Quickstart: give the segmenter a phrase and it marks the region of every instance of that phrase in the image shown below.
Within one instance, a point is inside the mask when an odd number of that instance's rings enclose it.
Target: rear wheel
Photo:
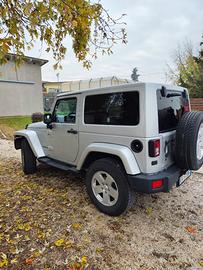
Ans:
[[[189,112],[184,114],[180,121],[176,131],[176,162],[179,167],[183,169],[185,169],[198,170],[203,164],[203,113],[201,112]]]
[[[26,174],[32,174],[36,172],[37,171],[36,158],[33,153],[32,149],[31,149],[29,144],[26,139],[23,139],[21,145],[21,154],[22,164],[23,172]]]
[[[88,170],[86,177],[86,185],[87,191],[92,201],[99,210],[108,215],[113,216],[117,216],[124,212],[128,208],[133,204],[133,194],[129,187],[126,175],[120,164],[116,160],[108,158],[103,158],[105,159],[100,159],[96,161],[92,164]]]

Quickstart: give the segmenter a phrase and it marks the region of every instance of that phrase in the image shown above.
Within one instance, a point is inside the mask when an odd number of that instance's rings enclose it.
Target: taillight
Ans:
[[[188,102],[185,106],[184,104],[184,114],[186,112],[190,112],[190,110],[191,112],[190,107]]]
[[[152,190],[153,189],[161,188],[163,185],[163,180],[161,179],[157,180],[156,180],[151,183]]]
[[[160,139],[155,139],[157,140],[150,140],[149,143],[149,156],[152,157],[156,157],[160,155]]]

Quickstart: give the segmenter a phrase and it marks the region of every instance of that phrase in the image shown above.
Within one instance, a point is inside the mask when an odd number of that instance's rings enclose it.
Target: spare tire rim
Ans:
[[[115,205],[118,200],[118,198],[119,194],[117,185],[115,181],[111,175],[104,171],[98,171],[93,175],[91,185],[94,195],[100,203],[106,206],[111,206]]]
[[[198,133],[197,140],[196,152],[197,154],[197,159],[200,160],[203,158],[203,122],[200,126]]]

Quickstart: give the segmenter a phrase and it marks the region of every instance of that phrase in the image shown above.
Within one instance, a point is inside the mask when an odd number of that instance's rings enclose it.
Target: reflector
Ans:
[[[156,189],[162,187],[163,185],[163,179],[161,179],[153,181],[151,185],[152,185],[152,189]]]

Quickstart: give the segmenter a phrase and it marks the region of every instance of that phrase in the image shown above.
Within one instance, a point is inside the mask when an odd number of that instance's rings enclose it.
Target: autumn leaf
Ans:
[[[151,215],[153,211],[154,210],[150,207],[146,209],[146,211],[147,215]]]
[[[41,252],[38,250],[34,252],[34,257],[38,257],[41,256]]]
[[[84,255],[81,259],[81,263],[82,265],[86,265],[87,263],[87,257],[85,256]]]
[[[27,241],[31,240],[30,239],[29,235],[25,235],[25,240]]]
[[[84,226],[80,223],[74,223],[73,225],[72,223],[72,228],[78,230],[79,230]]]
[[[199,261],[199,264],[202,268],[203,266],[203,260],[201,261]]]
[[[78,262],[75,262],[69,266],[67,266],[68,270],[79,270],[83,270],[85,268],[82,266],[80,266],[82,265]],[[82,269],[80,268],[82,267],[82,268]]]
[[[22,224],[18,224],[18,228],[19,230],[23,230],[24,229],[24,225]]]
[[[98,253],[98,254],[103,252],[104,249],[102,248],[96,248],[96,253]]]
[[[25,223],[23,224],[18,224],[18,228],[19,230],[23,230],[27,232],[31,230],[31,227],[29,223]]]
[[[11,260],[11,264],[13,264],[18,263],[18,262],[17,258],[15,258]]]
[[[38,230],[38,231],[37,235],[38,239],[44,239],[46,235],[43,231]]]
[[[24,226],[24,228],[26,232],[31,230],[31,227],[27,222]]]
[[[0,233],[0,242],[3,238],[3,233]]]
[[[125,24],[122,19],[126,14],[121,14],[120,18],[115,19],[111,17],[107,9],[104,8],[101,3],[93,3],[88,0],[75,0],[55,1],[51,0],[43,1],[32,1],[0,1],[0,32],[1,36],[0,41],[0,63],[6,63],[7,59],[6,54],[10,51],[14,50],[16,54],[16,64],[22,62],[25,49],[30,50],[38,39],[44,44],[47,51],[52,50],[55,63],[54,68],[59,68],[62,60],[65,56],[66,50],[64,46],[65,40],[69,36],[72,41],[72,46],[75,56],[78,60],[83,62],[84,67],[90,68],[91,62],[89,59],[93,51],[95,55],[98,51],[110,54],[112,53],[112,48],[117,40],[125,44],[127,40],[125,29]]]
[[[8,260],[7,255],[2,252],[1,254],[0,267],[1,268],[8,265]]]
[[[75,242],[70,240],[65,242],[65,246],[66,248],[70,248],[73,247],[74,243]]]
[[[28,265],[32,265],[34,261],[34,257],[32,256],[28,258],[26,258],[25,263]]]
[[[68,265],[67,266],[68,270],[82,270],[87,269],[86,267],[88,266],[87,262],[87,258],[86,256],[82,256],[82,258],[77,258],[76,261],[73,262]]]
[[[196,229],[195,228],[191,226],[188,226],[184,229],[188,230],[186,231],[191,234],[195,234],[196,233]]]
[[[55,246],[59,247],[63,245],[65,241],[63,240],[65,239],[59,239],[54,242]]]

